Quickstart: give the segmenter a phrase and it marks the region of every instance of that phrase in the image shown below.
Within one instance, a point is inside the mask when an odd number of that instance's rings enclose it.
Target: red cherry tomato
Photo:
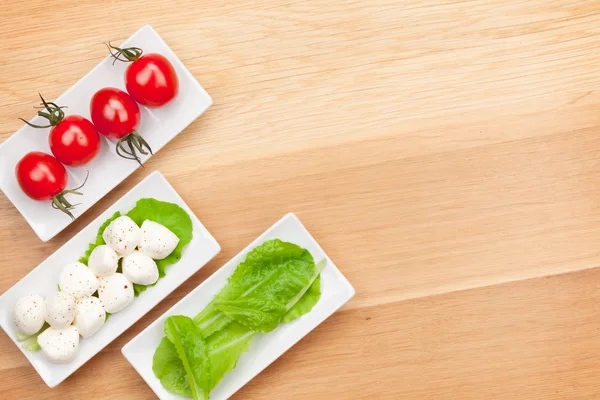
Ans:
[[[137,129],[140,122],[140,109],[136,102],[126,93],[116,88],[104,88],[96,92],[92,98],[90,104],[90,111],[92,121],[99,133],[110,138],[121,139]]]
[[[152,107],[160,107],[170,102],[178,93],[178,79],[173,66],[163,55],[152,53],[143,56],[132,63],[127,69],[125,76],[125,83],[127,91],[135,101],[145,106]]]
[[[49,200],[60,193],[65,189],[68,179],[67,172],[64,166],[56,159],[50,155],[42,152],[29,152],[19,162],[16,167],[16,175],[19,185],[26,195],[35,200]]]
[[[133,99],[144,106],[153,107],[159,107],[166,104],[175,98],[178,93],[179,84],[177,75],[173,66],[167,58],[159,54],[151,53],[142,56],[143,50],[137,47],[121,48],[106,44],[113,58],[123,62],[132,62],[125,73],[125,81],[126,89]]]
[[[74,189],[67,190],[65,189],[68,179],[67,172],[65,168],[57,159],[50,155],[45,153],[36,151],[28,153],[17,163],[15,170],[17,180],[21,188],[26,195],[35,200],[51,200],[53,208],[58,209],[74,219],[70,210],[74,209],[75,205],[71,204],[64,196],[69,193],[79,195],[83,194],[77,191],[86,184],[87,176],[83,184]]]
[[[77,115],[72,115],[66,117],[51,130],[49,137],[50,148],[54,156],[62,163],[69,166],[81,166],[86,164],[94,158],[100,149],[100,138],[94,126],[89,120]]]
[[[48,125],[39,125],[33,124],[21,118],[25,123],[35,128],[45,128],[52,127],[49,137],[49,143],[51,151],[58,160],[64,164],[70,166],[78,166],[85,165],[95,157],[99,150],[100,146],[100,138],[94,126],[89,120],[77,115],[73,115],[65,117],[63,107],[59,106],[52,102],[46,102],[40,94],[44,111],[38,111],[38,115],[48,120]]]
[[[146,155],[152,151],[149,145],[137,131],[141,117],[139,107],[135,101],[126,93],[116,88],[103,88],[92,97],[90,105],[90,111],[92,120],[97,130],[102,134],[110,138],[120,139],[116,145],[116,151],[118,155],[124,158],[134,160],[142,166],[141,160],[138,153]]]

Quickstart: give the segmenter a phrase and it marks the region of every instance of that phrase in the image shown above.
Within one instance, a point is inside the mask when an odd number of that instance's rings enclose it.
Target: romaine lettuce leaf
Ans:
[[[276,239],[265,242],[248,253],[245,260],[239,264],[225,286],[194,320],[206,337],[228,325],[231,321],[233,315],[228,315],[217,308],[217,302],[236,300],[240,298],[262,300],[267,298],[274,299],[283,304],[287,304],[289,300],[299,293],[314,276],[315,266],[312,255],[306,250],[294,244]],[[279,314],[279,320],[284,316]]]
[[[175,347],[167,337],[163,337],[159,345],[154,354],[152,368],[155,375],[160,381],[163,387],[173,393],[186,397],[192,397],[191,389],[188,380],[187,375],[182,362],[177,353]]]
[[[290,322],[311,311],[316,304],[319,300],[321,295],[321,290],[320,286],[321,280],[320,274],[312,284],[308,290],[299,300],[282,318],[281,322],[285,323]]]
[[[220,300],[215,303],[215,307],[230,318],[250,329],[259,332],[269,332],[276,328],[286,312],[286,305],[272,298],[261,298],[249,297],[235,300]]]
[[[213,390],[226,373],[234,369],[240,356],[249,349],[252,340],[257,333],[236,322],[233,322],[224,329],[210,336],[207,340],[210,364],[210,390]]]
[[[184,316],[170,316],[165,322],[165,333],[167,338],[173,345],[184,369],[192,396],[193,400],[208,400],[210,380],[210,372],[207,346],[198,329],[191,318]]]
[[[209,390],[213,389],[218,384],[225,374],[234,368],[241,354],[247,351],[256,332],[252,331],[240,324],[234,322],[205,340],[208,350],[210,379]],[[178,356],[176,348],[165,336],[161,341],[153,357],[153,372],[160,381],[164,388],[171,392],[187,397],[192,397],[192,392],[182,360]]]
[[[210,377],[209,392],[217,385],[226,373],[234,369],[239,358],[249,347],[253,338],[257,332],[267,332],[275,328],[282,320],[290,321],[310,311],[320,298],[320,273],[326,262],[324,259],[317,266],[309,252],[292,243],[286,243],[277,239],[266,242],[252,250],[231,276],[226,285],[207,307],[193,319],[200,336],[205,340],[209,362],[205,365]],[[175,393],[190,396],[192,392],[192,388],[185,378],[189,373],[185,367],[185,361],[178,356],[178,350],[164,339],[156,350],[153,362],[153,370],[165,388]],[[173,328],[165,324],[165,331],[168,338]]]

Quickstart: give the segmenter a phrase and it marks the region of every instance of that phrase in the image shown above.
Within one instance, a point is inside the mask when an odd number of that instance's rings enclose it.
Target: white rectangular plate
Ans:
[[[193,317],[199,313],[223,287],[239,263],[243,261],[249,251],[266,241],[277,238],[294,243],[310,251],[316,262],[326,257],[327,263],[321,274],[321,298],[311,312],[290,323],[282,324],[272,332],[255,337],[248,352],[242,355],[233,371],[227,373],[210,395],[211,400],[227,399],[353,297],[355,290],[321,248],[295,215],[290,213],[275,224],[205,281],[123,347],[122,353],[160,399],[184,399],[164,389],[152,370],[152,362],[154,353],[164,335],[163,327],[166,318],[173,315],[185,315]]]
[[[121,334],[220,252],[220,246],[162,175],[158,172],[154,172],[132,189],[112,206],[0,297],[0,326],[22,351],[48,386],[55,387]],[[53,364],[47,361],[40,352],[30,352],[23,349],[22,344],[18,342],[12,314],[13,306],[19,297],[28,294],[39,294],[45,297],[56,292],[59,275],[64,265],[80,258],[88,248],[88,244],[95,241],[99,227],[117,211],[125,213],[134,207],[137,201],[142,198],[152,198],[177,204],[191,216],[193,227],[193,239],[184,249],[180,262],[167,267],[166,276],[159,280],[155,286],[149,288],[138,297],[124,310],[110,316],[105,325],[92,337],[81,340],[79,352],[74,360],[66,364]]]
[[[212,99],[188,70],[151,26],[145,25],[121,45],[141,47],[145,53],[159,53],[169,59],[175,68],[180,83],[178,96],[170,103],[161,108],[148,108],[141,106],[141,123],[138,130],[148,143],[155,153],[196,119],[212,105]],[[48,142],[49,129],[37,129],[25,125],[0,145],[0,188],[21,213],[42,241],[48,241],[72,222],[69,217],[51,207],[50,202],[36,201],[26,196],[19,187],[14,171],[17,163],[29,151],[40,151],[51,154]],[[83,213],[139,167],[136,161],[123,159],[115,153],[115,140],[110,140],[101,135],[101,150],[93,161],[86,166],[75,168],[67,167],[68,177],[67,189],[76,187],[82,184],[89,169],[89,179],[82,191],[82,196],[72,195],[68,198],[74,203],[80,203],[73,212],[75,219]],[[113,63],[113,59],[108,55],[103,61],[57,99],[45,99],[68,107],[65,111],[66,115],[78,114],[90,120],[89,103],[94,93],[104,87],[115,87],[125,91],[124,81],[125,71],[129,64],[120,62]],[[30,121],[35,124],[44,124],[44,118],[37,116]],[[37,102],[36,94],[32,92],[32,105]],[[143,156],[142,160],[147,160],[150,156]]]

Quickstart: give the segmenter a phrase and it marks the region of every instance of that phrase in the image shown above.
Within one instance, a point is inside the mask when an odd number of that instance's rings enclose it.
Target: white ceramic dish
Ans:
[[[210,394],[211,400],[227,399],[296,343],[353,297],[355,290],[320,247],[296,216],[289,213],[238,254],[122,348],[122,353],[160,399],[185,399],[164,389],[152,370],[152,361],[154,353],[164,334],[164,320],[171,315],[187,315],[192,317],[198,314],[222,288],[237,266],[254,247],[268,240],[277,238],[297,244],[309,250],[317,262],[323,258],[327,258],[327,263],[322,272],[321,285],[322,296],[311,312],[290,323],[282,324],[272,332],[255,337],[248,352],[242,355],[233,371],[229,372]]]
[[[151,26],[145,25],[121,45],[141,47],[145,53],[160,53],[169,59],[174,66],[180,82],[178,95],[171,103],[159,108],[148,108],[141,106],[141,124],[138,130],[150,145],[155,153],[209,108],[212,103],[212,99]],[[59,211],[52,209],[50,202],[33,201],[22,192],[15,177],[14,169],[17,163],[29,151],[41,151],[51,154],[48,142],[49,129],[36,129],[25,125],[0,145],[0,188],[21,213],[42,241],[48,241],[72,222],[70,218]],[[89,169],[89,179],[82,191],[82,196],[72,195],[68,197],[73,203],[81,203],[73,212],[75,219],[83,213],[139,167],[136,161],[123,159],[115,153],[115,141],[109,140],[101,135],[101,150],[95,159],[87,166],[76,168],[67,167],[69,180],[66,188],[73,188],[82,184]],[[124,74],[129,64],[117,61],[113,66],[113,59],[109,56],[57,99],[45,99],[68,107],[65,111],[65,115],[78,114],[90,120],[89,103],[91,98],[96,91],[104,87],[116,87],[125,91]],[[35,124],[44,124],[44,118],[37,116],[30,121]],[[32,105],[36,105],[39,100],[36,93],[32,93],[31,98]],[[150,156],[142,156],[143,161],[147,160]]]
[[[220,252],[220,246],[162,175],[158,172],[154,172],[132,189],[111,207],[49,257],[0,297],[0,326],[22,351],[48,386],[55,387],[121,334]],[[190,215],[193,225],[193,239],[185,248],[179,262],[168,267],[166,275],[154,287],[150,287],[138,297],[124,310],[111,316],[103,327],[92,337],[81,340],[78,354],[72,362],[65,364],[53,364],[47,361],[40,352],[30,352],[23,349],[16,336],[17,332],[13,322],[12,309],[18,297],[28,294],[50,295],[56,291],[60,272],[65,264],[76,260],[88,249],[88,244],[94,241],[100,225],[117,211],[124,213],[132,209],[140,198],[153,198],[174,203],[182,207]]]

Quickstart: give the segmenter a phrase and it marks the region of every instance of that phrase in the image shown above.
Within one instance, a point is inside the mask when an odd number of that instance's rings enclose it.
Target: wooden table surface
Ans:
[[[60,386],[50,391],[5,334],[0,334],[0,399],[147,399],[154,395],[120,353],[122,346],[205,279],[285,213],[295,212],[357,290],[355,298],[236,394],[235,399],[600,399],[600,220],[600,2],[593,0],[472,0],[266,1],[59,1],[7,0],[0,11],[0,141],[22,126],[16,116],[30,117],[39,92],[52,99],[66,90],[106,55],[103,41],[119,42],[150,22],[215,100],[212,108],[89,211],[50,242],[42,244],[9,201],[0,194],[0,293],[4,292],[153,170],[160,170],[222,245],[221,254]]]

